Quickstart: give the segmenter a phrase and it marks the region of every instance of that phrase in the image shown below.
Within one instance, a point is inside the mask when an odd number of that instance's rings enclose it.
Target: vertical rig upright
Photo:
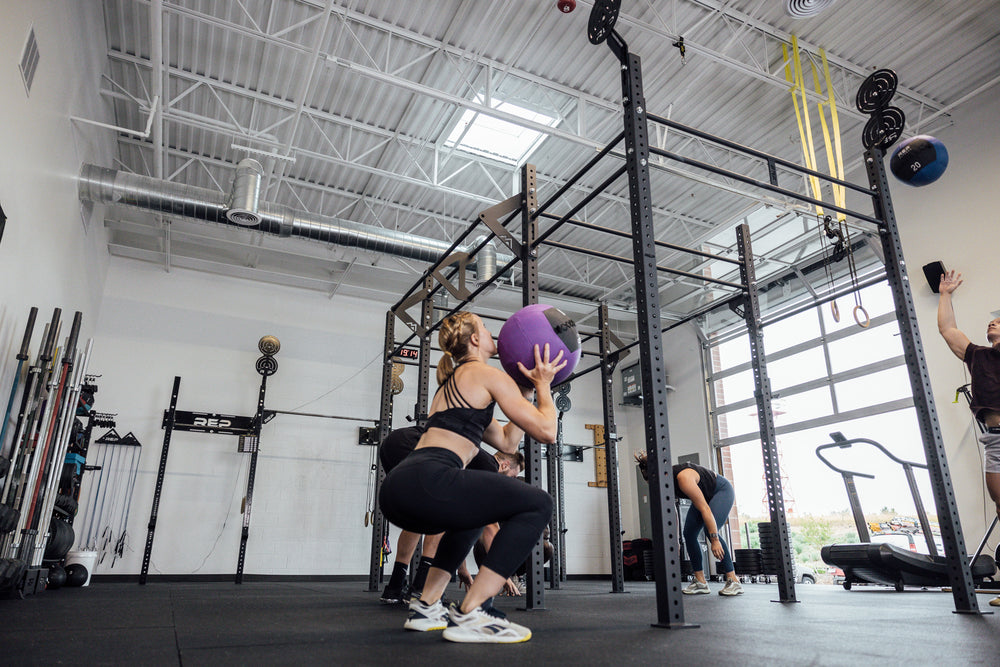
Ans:
[[[613,357],[608,303],[602,300],[598,309],[599,317],[602,395],[604,411],[605,452],[607,489],[609,540],[612,571],[612,593],[624,593],[624,558],[622,543],[621,515],[617,437],[614,408],[613,381],[612,373],[617,363],[617,356]]]
[[[414,406],[413,419],[416,425],[422,428],[426,425],[429,407],[430,353],[431,346],[429,333],[420,337],[418,367],[417,396]],[[424,278],[423,289],[424,297],[421,303],[421,326],[425,332],[431,328],[434,314],[434,306],[432,293],[434,285],[434,278],[429,275]],[[410,560],[409,570],[415,577],[422,555],[423,539],[421,536]]]
[[[959,515],[925,357],[918,327],[915,308],[910,288],[893,208],[889,195],[883,148],[873,147],[865,151],[865,164],[871,190],[876,217],[882,221],[879,229],[885,260],[886,274],[893,296],[903,348],[933,492],[955,606],[958,613],[979,613],[978,605]]]
[[[777,577],[780,602],[796,602],[788,528],[784,506],[776,438],[771,401],[772,397],[769,377],[767,372],[758,294],[754,269],[749,226],[744,223],[737,227],[737,240],[741,279],[745,290],[743,312],[747,328],[756,397],[759,430],[765,474],[771,530],[779,546],[780,570]]]
[[[261,432],[264,421],[264,411],[267,379],[268,373],[262,372],[257,408],[250,432],[243,439],[251,449],[251,457],[248,472],[246,491],[244,497],[243,520],[235,580],[235,584],[242,584],[251,515],[252,503],[258,457]]]
[[[550,542],[553,547],[553,553],[549,563],[549,588],[558,590],[560,586],[562,563],[561,545],[563,536],[562,531],[563,524],[560,510],[563,504],[563,496],[560,484],[562,469],[561,453],[564,441],[563,419],[564,413],[557,401],[557,407],[559,411],[556,443],[552,446],[547,447],[546,456],[547,489],[554,501],[552,515],[550,522]]]
[[[521,183],[522,195],[521,210],[522,290],[522,306],[538,304],[538,284],[537,249],[535,244],[538,234],[536,212],[538,208],[535,166],[531,164],[524,164],[521,169]],[[542,540],[539,540],[533,548],[526,574],[527,591],[525,597],[526,610],[544,609],[543,563],[544,559]],[[525,459],[525,480],[533,486],[541,488],[541,443],[526,434],[524,447]]]
[[[385,440],[391,429],[393,400],[392,395],[392,355],[395,345],[395,315],[391,310],[386,313],[386,324],[383,357],[383,368],[379,425],[377,438],[379,443]],[[373,530],[372,535],[369,579],[367,591],[371,592],[381,590],[383,548],[388,532],[388,525],[378,503],[378,495],[385,477],[385,473],[376,457],[375,466],[376,481],[375,486],[375,510],[372,515]]]
[[[654,572],[657,597],[657,626],[668,628],[697,627],[685,623],[681,587],[682,578],[675,490],[671,467],[671,458],[666,400],[666,374],[663,356],[658,278],[648,164],[649,158],[648,131],[643,92],[640,57],[628,51],[628,47],[617,33],[612,30],[607,39],[609,47],[620,60],[624,126],[634,264],[639,347],[642,376],[643,409],[649,478],[653,539]]]
[[[413,417],[416,424],[423,427],[428,416],[429,404],[430,358],[431,345],[430,334],[421,335],[419,349],[417,395]],[[434,307],[432,293],[434,282],[432,276],[426,276],[423,287],[426,295],[422,303],[421,314],[421,325],[425,332],[431,329],[434,313]]]

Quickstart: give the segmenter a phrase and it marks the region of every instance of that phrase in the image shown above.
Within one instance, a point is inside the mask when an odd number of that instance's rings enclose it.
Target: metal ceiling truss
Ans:
[[[150,0],[151,59],[111,50],[108,58],[134,68],[136,91],[127,90],[128,83],[109,80],[116,90],[102,90],[103,95],[150,110],[158,93],[163,101],[154,116],[151,166],[146,160],[147,142],[120,136],[118,142],[140,148],[139,155],[149,172],[162,178],[167,154],[185,160],[166,177],[171,181],[197,161],[220,190],[224,190],[212,168],[231,169],[233,164],[218,156],[195,155],[165,147],[164,123],[229,136],[261,147],[232,145],[234,149],[270,156],[281,163],[268,184],[270,193],[279,193],[282,185],[307,210],[298,188],[316,190],[346,199],[338,214],[354,207],[385,226],[380,210],[416,217],[415,225],[431,221],[447,237],[446,225],[467,226],[465,219],[419,208],[421,200],[432,195],[452,196],[477,206],[490,205],[501,198],[446,185],[471,166],[480,169],[491,193],[504,193],[501,183],[516,180],[517,168],[444,146],[445,130],[436,136],[418,137],[368,124],[308,106],[310,84],[317,69],[332,66],[444,104],[433,127],[446,129],[467,109],[591,149],[604,147],[599,140],[620,119],[621,102],[587,94],[525,71],[326,1],[299,3],[317,10],[284,26],[272,26],[274,16],[255,18],[243,3],[238,4],[248,26],[161,0]],[[162,41],[164,20],[172,16],[195,21],[309,58],[308,74],[299,79],[295,96],[287,99],[171,66]],[[788,91],[781,62],[772,75],[774,56],[792,36],[711,0],[686,0],[706,10],[698,21],[685,27],[671,26],[647,3],[663,28],[621,13],[619,20],[663,38],[678,39],[683,33],[686,47],[727,67]],[[363,187],[361,194],[295,177],[294,159],[307,158],[386,180],[379,193]],[[750,199],[753,206],[763,202],[786,211],[805,212],[800,204],[744,189],[730,178],[698,174],[666,163],[658,156],[654,164],[661,170]],[[862,66],[828,55],[835,82],[834,94],[843,113],[860,116],[853,107],[854,90],[868,72]],[[680,150],[695,149],[707,163],[742,173],[749,162],[745,154],[685,134]],[[676,224],[694,244],[716,231],[719,221],[704,221],[664,207],[653,211],[664,219],[662,236],[676,237]],[[540,92],[546,109],[564,122],[553,128],[492,108],[493,98],[523,100],[537,108]],[[548,278],[599,289],[609,298],[623,286],[599,286],[595,282],[616,267],[613,261],[592,272],[588,258],[586,274],[576,271],[579,282],[555,275]],[[701,45],[696,37],[724,24],[741,59]],[[940,117],[946,106],[900,86],[896,93],[923,112]],[[452,69],[458,90],[444,91],[426,81],[431,64]],[[222,112],[216,119],[180,108],[183,102],[209,94]],[[627,196],[603,192],[604,203],[586,211],[592,220],[628,204]],[[405,184],[420,186],[424,193],[406,205],[392,200],[392,193]],[[261,107],[287,114],[259,129],[256,125]],[[297,135],[308,130],[321,140],[323,152],[305,148]],[[819,49],[800,41],[800,52],[817,63]],[[659,148],[678,133],[656,127]],[[232,107],[237,100],[252,103],[248,119]],[[360,33],[375,30],[381,38],[376,50]],[[663,279],[661,290],[685,281],[684,277]],[[169,225],[164,225],[166,263],[169,269]],[[340,27],[333,42],[328,42],[328,22]],[[296,41],[294,35],[303,35],[312,28],[312,39]],[[346,139],[330,137],[332,128],[347,134]],[[378,155],[375,166],[361,163],[365,158]],[[171,82],[182,87],[168,98]],[[826,98],[807,90],[816,102]],[[353,59],[336,53],[351,51]],[[578,193],[591,191],[577,184]],[[402,115],[411,113],[412,100]],[[143,73],[150,71],[149,86]]]
[[[425,139],[417,139],[331,114],[303,107],[301,96],[298,104],[270,96],[263,96],[248,89],[174,68],[164,68],[169,76],[192,81],[192,85],[165,104],[166,118],[182,122],[191,122],[207,130],[235,132],[245,139],[333,163],[340,167],[365,168],[354,161],[335,158],[294,146],[291,139],[282,143],[269,134],[286,121],[287,117],[264,129],[255,131],[243,127],[218,93],[219,89],[260,102],[277,106],[298,115],[307,115],[318,128],[317,118],[364,132],[423,147],[429,142]],[[365,50],[369,64],[348,61],[339,57],[331,61],[360,75],[384,82],[420,95],[443,101],[459,111],[470,110],[591,148],[602,148],[603,144],[594,136],[588,137],[585,109],[588,104],[601,112],[598,124],[611,126],[617,120],[621,105],[594,97],[496,62],[483,59],[472,61],[480,67],[480,75],[488,84],[478,91],[469,83],[471,94],[485,94],[488,100],[504,80],[512,79],[563,95],[565,105],[577,104],[578,133],[553,128],[493,109],[487,104],[478,104],[461,95],[448,93],[379,68],[379,63]],[[468,54],[460,49],[443,47],[438,42],[340,8],[331,7],[332,12],[385,32],[388,38],[396,37],[429,49],[413,62],[431,58],[438,51],[446,53],[457,74],[465,76],[455,61],[468,60]],[[208,22],[214,26],[233,31],[303,53],[314,53],[319,61],[328,57],[324,54],[287,40],[189,9],[165,2],[164,10]],[[173,111],[173,106],[200,86],[208,87],[227,113],[230,123]],[[760,194],[738,189],[729,183],[722,183],[674,166],[658,165],[670,172],[757,200],[761,198]],[[445,189],[437,169],[440,164],[439,152],[442,148],[439,142],[434,145],[434,176],[427,175],[426,183],[448,194],[488,201],[477,194]],[[496,161],[476,158],[462,151],[462,159],[479,165],[485,173],[499,169]],[[143,59],[111,51],[109,57],[147,66],[151,64]],[[514,166],[500,170],[510,179],[517,173]],[[371,174],[391,178],[397,175],[382,169]],[[553,103],[553,109],[565,116],[570,113]],[[706,227],[705,223],[681,217],[686,222]],[[447,150],[446,162],[458,151]],[[336,152],[336,146],[325,134],[329,146]],[[725,153],[726,149],[715,146],[714,151]],[[498,80],[493,74],[494,70],[502,73]],[[352,39],[358,39],[354,31],[349,31]],[[744,157],[738,151],[731,156]],[[788,205],[781,201],[771,203]]]
[[[773,73],[769,67],[781,50],[781,46],[791,44],[792,35],[742,12],[735,10],[716,0],[685,0],[686,4],[702,8],[707,12],[690,26],[672,25],[649,3],[645,5],[663,28],[657,27],[653,21],[635,19],[624,12],[619,14],[619,24],[624,24],[675,42],[682,38],[686,49],[710,59],[719,64],[788,92],[788,84],[783,73],[785,63],[781,60]],[[840,113],[865,121],[869,118],[857,110],[854,104],[857,89],[873,69],[827,53],[826,57],[834,84],[834,96]],[[899,101],[906,100],[907,112],[916,109],[916,120],[909,120],[908,125],[912,128],[921,127],[921,118],[925,112],[935,118],[945,104],[904,86],[898,86],[896,91]],[[697,37],[722,24],[731,36],[730,44],[738,44],[738,56],[723,53],[698,41]],[[798,39],[800,53],[822,71],[821,48]],[[826,97],[808,89],[806,95],[816,102],[826,101]]]

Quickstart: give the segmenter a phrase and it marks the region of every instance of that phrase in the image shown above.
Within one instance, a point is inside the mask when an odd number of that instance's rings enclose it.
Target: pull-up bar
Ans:
[[[268,409],[263,412],[263,419],[264,423],[269,422],[276,414],[281,414],[341,420],[346,420],[378,423],[380,419],[371,419],[324,414],[281,410]]]
[[[771,183],[743,175],[737,172],[721,168],[699,160],[651,146],[648,149],[650,153],[664,157],[699,168],[779,194],[805,202],[824,207],[880,226],[883,222],[877,218],[842,207],[780,187]],[[832,180],[827,176],[827,180]]]
[[[685,133],[766,161],[768,165],[777,164],[805,175],[815,176],[824,180],[856,191],[871,197],[871,191],[864,187],[803,166],[790,161],[696,129],[678,122],[652,114],[647,114],[647,119],[678,130]],[[801,198],[797,194],[795,198]]]
[[[545,213],[539,213],[540,217],[556,220],[564,220],[567,224],[595,231],[606,233],[610,235],[631,239],[632,235],[628,232],[607,227],[571,218],[561,218],[553,214]],[[680,251],[714,260],[730,263],[739,267],[739,261],[735,259],[714,254],[662,241],[656,240],[653,245],[665,248]]]

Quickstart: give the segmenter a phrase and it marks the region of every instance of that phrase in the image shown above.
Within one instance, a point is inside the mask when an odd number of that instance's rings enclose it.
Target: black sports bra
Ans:
[[[492,421],[496,401],[491,401],[486,407],[479,409],[472,407],[459,391],[455,380],[457,370],[439,387],[438,392],[444,391],[446,405],[446,409],[438,411],[428,417],[425,428],[441,428],[455,433],[466,438],[478,446],[482,440],[483,434]]]

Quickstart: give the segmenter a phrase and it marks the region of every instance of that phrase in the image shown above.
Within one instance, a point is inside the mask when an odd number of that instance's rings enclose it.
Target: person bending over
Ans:
[[[939,299],[937,315],[938,330],[953,353],[965,363],[969,370],[972,396],[971,409],[984,428],[979,439],[984,448],[984,463],[985,479],[988,492],[995,505],[997,516],[1000,517],[1000,317],[987,323],[986,336],[989,346],[975,345],[957,326],[952,299],[952,295],[962,283],[961,274],[953,270],[942,274],[939,284]],[[1000,596],[990,601],[991,606],[1000,606]]]
[[[465,468],[478,452],[481,441],[503,452],[514,452],[524,433],[541,442],[553,443],[557,433],[557,413],[551,395],[551,380],[566,363],[561,352],[552,360],[548,345],[534,350],[534,368],[529,370],[519,363],[519,370],[534,384],[537,406],[527,400],[533,390],[521,388],[505,372],[486,363],[498,351],[492,336],[478,316],[462,311],[445,318],[439,332],[439,347],[445,352],[437,367],[439,387],[432,401],[426,429],[413,452],[386,477],[379,495],[383,514],[400,528],[426,534],[444,532],[419,599],[411,603],[405,629],[418,630],[446,629],[443,637],[451,641],[507,643],[527,641],[531,636],[530,629],[495,616],[480,605],[496,594],[528,555],[551,517],[552,499],[545,491],[511,478]],[[485,562],[460,604],[446,609],[440,600],[453,572],[467,556],[484,525],[499,522],[501,526]],[[492,416],[497,405],[511,421],[503,428]]]
[[[706,532],[712,554],[719,560],[727,582],[718,594],[725,596],[743,595],[743,589],[736,574],[728,545],[720,536],[719,531],[725,524],[735,501],[735,492],[731,483],[724,477],[705,467],[691,463],[673,465],[674,486],[678,498],[691,499],[692,507],[684,520],[683,535],[693,571],[696,580],[683,589],[683,594],[710,594],[710,590],[702,566],[702,554],[698,538],[702,530]],[[648,480],[647,453],[641,452],[634,455],[644,478]]]

